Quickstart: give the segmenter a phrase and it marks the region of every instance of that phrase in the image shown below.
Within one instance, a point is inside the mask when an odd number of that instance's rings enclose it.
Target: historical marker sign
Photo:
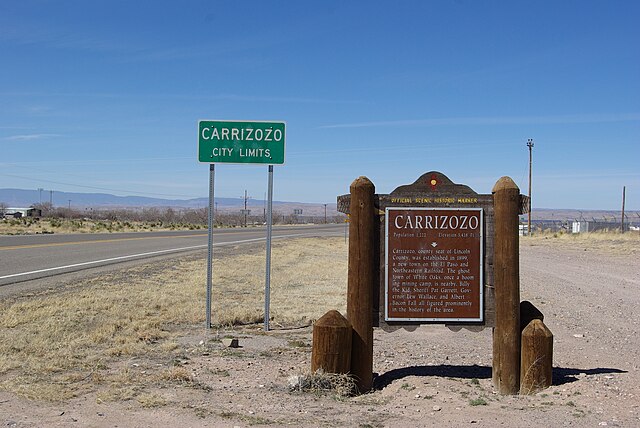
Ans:
[[[278,165],[285,163],[285,122],[239,121],[223,121],[201,120],[198,127],[198,158],[200,162],[213,163],[259,164]]]
[[[384,301],[385,321],[448,322],[483,322],[483,209],[476,208],[386,207],[385,214],[385,295]]]
[[[347,307],[355,338],[351,352],[351,372],[358,375],[361,391],[372,388],[373,350],[373,325],[391,331],[397,328],[412,329],[423,323],[443,323],[455,331],[464,328],[478,330],[487,327],[494,327],[493,382],[502,394],[516,394],[528,389],[519,382],[520,367],[525,355],[520,345],[521,321],[519,295],[517,216],[525,212],[529,199],[519,194],[519,189],[510,177],[501,177],[490,194],[478,194],[468,186],[454,183],[440,172],[432,171],[422,175],[412,184],[399,186],[389,194],[373,194],[374,185],[365,177],[359,177],[350,186],[351,194],[338,197],[338,211],[353,215],[354,223],[349,243],[349,289]],[[552,340],[536,347],[532,334],[527,350],[534,359],[548,356]],[[551,372],[551,356],[544,368]],[[379,217],[379,230],[372,220]]]
[[[379,246],[376,253],[380,263],[374,293],[374,324],[384,329],[411,328],[422,323],[442,323],[454,328],[472,328],[493,327],[495,323],[495,301],[493,260],[494,238],[494,207],[492,194],[479,194],[466,185],[455,183],[439,171],[430,171],[420,176],[414,183],[397,187],[390,194],[374,194],[374,204],[380,217]],[[349,214],[350,194],[338,197],[338,211]],[[399,255],[420,257],[419,260],[394,259],[394,249],[410,251]],[[416,271],[403,273],[400,269],[410,268]],[[430,275],[442,277],[429,279]],[[456,273],[450,273],[447,269],[453,269]],[[435,273],[434,269],[445,269]],[[527,201],[521,198],[521,205]],[[418,263],[410,267],[408,263]]]

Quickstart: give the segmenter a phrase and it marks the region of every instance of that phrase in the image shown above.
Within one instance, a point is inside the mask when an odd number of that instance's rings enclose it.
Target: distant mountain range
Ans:
[[[0,190],[0,202],[9,207],[29,207],[40,202],[47,203],[51,201],[54,207],[69,207],[76,209],[94,208],[101,209],[146,208],[150,207],[169,208],[202,208],[208,206],[208,198],[178,199],[167,199],[138,196],[119,196],[103,193],[81,193],[57,191],[51,193],[47,189],[41,192],[37,190],[15,189],[6,188]],[[309,216],[315,216],[324,215],[324,204],[320,204],[274,201],[273,203],[274,209],[287,214],[296,210],[302,210],[302,215]],[[216,198],[217,209],[224,211],[232,211],[244,208],[244,198]],[[248,199],[246,207],[254,213],[262,213],[265,206],[265,200]],[[327,204],[327,215],[331,216],[336,215],[336,204]]]
[[[43,191],[19,189],[0,189],[0,202],[9,207],[27,207],[40,202],[46,203],[52,201],[54,207],[66,207],[70,205],[73,209],[84,209],[88,208],[107,209],[142,208],[154,207],[163,208],[202,208],[208,206],[208,198],[178,199],[167,199],[138,196],[119,196],[103,193],[80,193],[55,191],[51,194],[47,189]],[[541,209],[533,208],[532,219],[536,220],[615,219],[620,217],[620,211],[602,210],[548,209]],[[291,214],[296,210],[302,210],[302,216],[323,216],[325,212],[325,204],[273,201],[274,211],[278,211],[282,214]],[[239,210],[244,208],[244,198],[216,198],[217,209],[226,212]],[[247,205],[253,214],[262,213],[265,206],[265,200],[249,199]],[[336,203],[326,205],[327,216],[333,216],[337,214]],[[639,221],[640,213],[634,212],[626,212],[628,220]]]
[[[116,196],[111,194],[101,193],[82,193],[55,191],[51,192],[47,190],[41,192],[37,190],[13,189],[0,189],[0,201],[12,207],[27,207],[33,204],[52,202],[53,206],[68,206],[69,199],[74,207],[148,207],[155,206],[188,207],[199,207],[206,206],[209,201],[205,198],[200,198],[184,200],[174,200],[136,196]]]

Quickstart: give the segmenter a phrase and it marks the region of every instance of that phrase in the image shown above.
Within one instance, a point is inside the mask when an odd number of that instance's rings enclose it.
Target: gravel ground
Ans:
[[[521,247],[521,299],[533,302],[545,314],[545,323],[554,335],[554,386],[531,396],[501,396],[495,392],[491,380],[492,342],[490,329],[477,333],[467,331],[453,332],[442,326],[423,326],[412,332],[401,330],[391,333],[376,330],[374,338],[374,372],[378,373],[375,391],[357,397],[340,398],[331,393],[291,392],[288,385],[289,377],[310,370],[311,328],[274,330],[265,335],[257,325],[233,331],[240,344],[238,349],[225,348],[218,339],[229,332],[216,332],[210,336],[194,328],[193,335],[182,337],[184,351],[176,365],[190,375],[172,388],[161,388],[146,395],[147,401],[101,401],[97,391],[63,403],[35,402],[0,392],[0,424],[5,427],[78,426],[118,427],[199,426],[241,427],[259,425],[393,427],[426,426],[498,426],[521,427],[558,426],[640,426],[640,371],[636,353],[640,351],[639,327],[640,273],[637,251],[625,254],[577,246],[565,247],[542,243],[523,243]],[[131,371],[142,375],[158,363],[151,357],[126,362]]]

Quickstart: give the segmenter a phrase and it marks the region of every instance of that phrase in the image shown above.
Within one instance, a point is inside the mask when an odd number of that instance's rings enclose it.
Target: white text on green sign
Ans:
[[[284,164],[285,154],[285,122],[264,122],[256,121],[252,122],[234,121],[211,121],[203,120],[199,122],[198,147],[199,162],[214,163],[272,164]]]

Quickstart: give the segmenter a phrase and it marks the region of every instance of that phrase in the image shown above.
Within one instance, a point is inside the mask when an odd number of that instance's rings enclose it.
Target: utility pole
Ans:
[[[624,233],[625,229],[624,228],[625,206],[625,200],[626,186],[623,186],[622,199],[621,227],[621,233]]]
[[[532,149],[534,145],[533,139],[528,139],[527,144],[528,149],[529,147],[529,180],[528,187],[529,201],[527,235],[531,236],[531,220],[532,202],[531,195],[532,183],[531,185],[532,179]]]
[[[244,195],[244,211],[243,209],[244,217],[244,227],[247,227],[247,218],[249,211],[248,212],[247,207],[248,199],[251,197],[247,196],[247,190],[245,190]]]
[[[45,189],[41,188],[36,189],[39,191],[39,204],[42,205],[42,191]]]
[[[53,207],[52,200],[53,190],[48,191],[50,192],[50,207],[48,208],[52,209]]]
[[[324,223],[327,224],[327,205],[325,202],[324,207]]]

